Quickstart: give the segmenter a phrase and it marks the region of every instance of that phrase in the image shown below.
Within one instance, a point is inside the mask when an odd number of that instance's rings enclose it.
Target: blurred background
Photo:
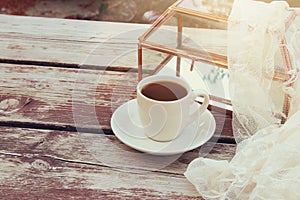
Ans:
[[[75,19],[94,20],[111,21],[125,22],[140,23],[153,23],[160,15],[160,14],[177,0],[0,0],[0,14],[22,15],[33,16],[49,17]],[[232,3],[234,0],[191,0],[192,3],[200,3],[208,10],[212,13],[215,13],[220,16],[228,14],[230,11],[229,9],[220,11],[219,7],[225,4]],[[288,0],[287,2],[292,6],[300,6],[300,0]],[[263,0],[270,3],[273,0]],[[224,13],[217,13],[222,12]]]
[[[2,14],[23,15],[49,17],[62,18],[77,19],[94,20],[113,21],[127,22],[140,23],[150,23],[172,4],[177,0],[0,0],[0,13]]]

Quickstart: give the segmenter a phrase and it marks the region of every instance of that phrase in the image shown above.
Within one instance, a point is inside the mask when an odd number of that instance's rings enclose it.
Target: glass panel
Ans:
[[[195,52],[198,50],[205,51],[209,53],[212,53],[225,56],[227,55],[227,33],[226,29],[228,24],[213,21],[204,19],[197,17],[192,16],[185,14],[181,14],[177,13],[177,18],[181,17],[182,21],[183,29],[182,34],[183,32],[182,44],[180,48],[185,49],[190,49],[191,52]]]
[[[168,54],[163,53],[149,49],[144,48],[142,52],[143,59],[142,68],[142,78],[144,78],[151,75],[156,74],[163,68],[165,68],[173,57]],[[174,68],[172,74],[175,75],[176,75],[175,69]]]
[[[174,12],[172,16],[167,16],[170,17],[145,40],[149,42],[155,46],[171,49],[175,55],[179,51],[184,52],[188,55],[192,55],[199,58],[208,57],[215,55],[221,59],[226,65],[227,59],[226,57],[227,53],[227,24],[223,22],[218,22],[213,20],[205,19],[199,17],[181,13],[179,12]]]
[[[177,29],[178,31],[177,24],[177,19],[173,16],[172,16],[168,18],[168,20],[159,27],[157,28],[155,28],[154,32],[145,40],[148,42],[150,42],[154,44],[161,45],[162,45],[169,48],[174,48],[174,50],[177,46]]]

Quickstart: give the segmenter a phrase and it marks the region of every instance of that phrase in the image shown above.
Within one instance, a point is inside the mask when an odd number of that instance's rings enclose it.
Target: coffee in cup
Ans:
[[[146,85],[142,88],[141,93],[145,96],[151,99],[159,101],[174,101],[182,98],[186,96],[188,92],[186,88],[179,84],[171,81],[158,81],[156,82],[150,83]]]

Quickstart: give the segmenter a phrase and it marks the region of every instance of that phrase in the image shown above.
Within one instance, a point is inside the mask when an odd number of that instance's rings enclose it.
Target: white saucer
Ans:
[[[169,155],[180,154],[189,151],[198,147],[202,145],[208,141],[213,135],[216,127],[216,123],[214,118],[211,113],[207,110],[197,119],[193,122],[185,127],[182,133],[176,139],[169,142],[158,142],[151,139],[146,136],[143,132],[141,122],[140,124],[137,108],[137,102],[135,98],[122,105],[114,112],[111,121],[111,126],[114,133],[118,139],[128,146],[137,150],[147,153],[155,155]]]

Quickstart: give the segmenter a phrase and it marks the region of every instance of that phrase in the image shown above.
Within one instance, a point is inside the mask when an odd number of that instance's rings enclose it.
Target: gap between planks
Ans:
[[[47,67],[66,68],[80,69],[91,70],[97,70],[101,71],[105,70],[110,71],[122,72],[137,73],[138,71],[139,70],[133,67],[113,66],[88,65],[84,65],[68,63],[56,62],[39,61],[29,60],[21,60],[1,59],[0,57],[0,63],[7,64],[27,65],[31,66],[35,65],[41,67]],[[146,74],[152,72],[149,70],[144,70]]]

